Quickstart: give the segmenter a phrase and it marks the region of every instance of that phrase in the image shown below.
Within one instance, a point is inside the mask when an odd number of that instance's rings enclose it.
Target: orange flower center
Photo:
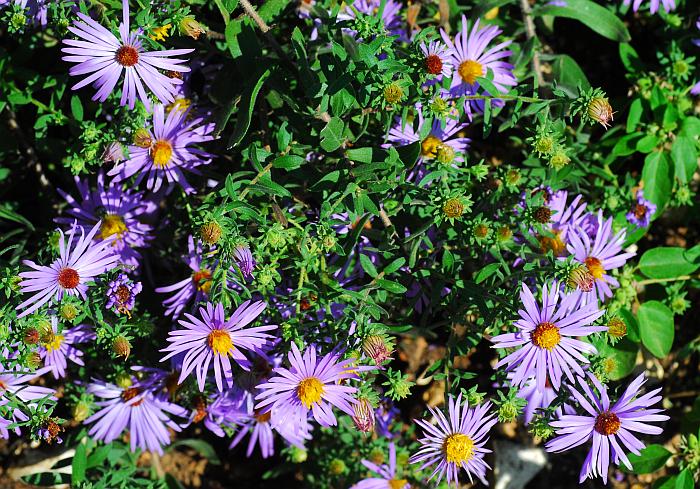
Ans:
[[[559,328],[551,322],[541,322],[531,334],[532,343],[541,348],[551,350],[560,342],[561,336],[559,332]]]
[[[268,411],[263,413],[259,413],[259,412],[255,414],[255,418],[258,423],[267,423],[270,421],[271,417],[271,411]]]
[[[157,140],[153,145],[150,151],[150,155],[152,159],[155,166],[161,169],[166,168],[169,164],[172,156],[173,150],[172,145],[168,141],[162,140]]]
[[[137,64],[139,59],[139,54],[136,48],[132,47],[133,46],[124,45],[117,50],[115,57],[116,61],[121,65],[127,67],[133,66]]]
[[[433,135],[429,135],[426,139],[422,141],[421,146],[421,155],[425,158],[434,158],[437,156],[437,152],[438,148],[442,143],[440,139]]]
[[[602,264],[600,260],[594,257],[589,257],[585,259],[585,263],[591,275],[597,280],[601,279],[604,273],[604,269]]]
[[[66,268],[61,269],[58,275],[58,284],[65,289],[73,289],[77,287],[80,282],[80,278],[78,272],[74,269],[66,267]]]
[[[297,395],[304,406],[309,410],[313,404],[320,402],[321,399],[325,391],[323,384],[320,380],[314,377],[309,377],[302,380],[297,387]]]
[[[127,402],[136,397],[140,392],[138,388],[131,387],[126,389],[122,392],[121,397],[124,402]],[[136,407],[144,401],[140,400],[130,405],[132,407]]]
[[[599,414],[596,419],[595,424],[595,430],[600,434],[608,436],[617,433],[621,425],[621,422],[619,418],[615,413],[608,411],[604,411]]]
[[[641,219],[647,214],[648,210],[648,208],[644,205],[640,204],[636,204],[633,211],[634,214],[637,219]]]
[[[430,74],[437,75],[441,73],[443,68],[443,63],[439,56],[435,54],[431,54],[426,57],[425,61],[425,65],[426,69]]]
[[[466,60],[459,65],[458,69],[458,73],[464,82],[470,84],[474,84],[476,81],[476,79],[484,74],[484,70],[482,65],[478,62],[473,60]]]
[[[192,274],[192,279],[194,283],[196,288],[200,291],[208,294],[211,288],[212,282],[212,272],[208,269],[202,269]]]

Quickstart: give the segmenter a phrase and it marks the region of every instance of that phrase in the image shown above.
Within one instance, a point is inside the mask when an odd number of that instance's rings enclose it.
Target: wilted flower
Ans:
[[[596,96],[591,99],[587,107],[587,111],[589,118],[599,123],[606,128],[610,127],[610,123],[613,119],[613,115],[614,113],[611,106],[606,97]]]
[[[636,195],[636,202],[632,209],[625,215],[629,223],[641,228],[649,226],[651,218],[655,213],[658,207],[652,202],[644,198],[643,190],[639,190]]]
[[[137,294],[141,292],[142,288],[141,282],[134,282],[124,273],[120,273],[117,278],[109,282],[106,294],[107,298],[106,308],[111,309],[115,312],[129,315],[135,304],[135,298]]]

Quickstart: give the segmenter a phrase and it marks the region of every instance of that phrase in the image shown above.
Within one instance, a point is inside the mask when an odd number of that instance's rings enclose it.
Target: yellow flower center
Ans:
[[[319,403],[324,393],[324,387],[322,382],[317,378],[313,377],[309,377],[302,380],[297,387],[297,395],[304,406],[308,409],[310,409],[314,403]]]
[[[442,449],[448,463],[460,464],[469,460],[474,456],[474,441],[467,435],[461,433],[457,433],[448,436],[443,443]]]
[[[541,348],[549,350],[553,349],[560,342],[561,336],[559,332],[559,328],[551,322],[541,322],[531,334],[532,343]]]
[[[58,350],[60,347],[64,339],[64,335],[54,335],[52,340],[51,341],[46,343],[45,347],[48,352],[52,352]]]
[[[168,113],[172,111],[172,110],[176,110],[180,112],[185,112],[189,108],[191,104],[191,100],[188,98],[181,97],[183,98],[177,98],[170,104],[165,107]]]
[[[409,482],[405,479],[393,479],[389,481],[388,482],[389,488],[392,489],[403,489],[408,483]]]
[[[594,427],[597,432],[603,435],[608,436],[612,435],[618,432],[621,426],[621,422],[619,418],[615,413],[609,411],[605,411],[597,415]]]
[[[604,270],[603,266],[600,260],[594,257],[589,257],[585,259],[585,264],[591,274],[596,280],[600,280],[603,276]]]
[[[470,84],[474,84],[476,81],[476,79],[484,74],[484,70],[482,65],[478,62],[473,60],[466,60],[459,65],[458,69],[458,73],[464,82]]]
[[[212,272],[208,269],[202,269],[192,274],[192,279],[197,289],[198,290],[207,294],[208,294],[211,288],[212,284]]]
[[[422,157],[431,159],[436,157],[437,155],[438,148],[442,145],[442,141],[434,135],[429,135],[426,139],[422,141],[421,146],[421,155]]]
[[[152,33],[148,37],[154,40],[159,41],[163,41],[169,34],[169,30],[172,24],[167,24],[160,27],[157,27],[152,30]]]
[[[162,140],[157,140],[153,145],[150,151],[150,155],[152,159],[155,166],[161,169],[166,168],[169,164],[172,156],[173,150],[172,145],[168,141]]]
[[[554,231],[552,236],[537,236],[540,246],[542,253],[547,253],[550,249],[555,256],[563,256],[566,251],[566,246],[560,236],[560,231]]]
[[[233,349],[233,343],[230,335],[228,331],[222,330],[214,330],[208,335],[207,339],[208,345],[212,351],[217,354],[226,355]]]
[[[122,238],[123,234],[127,232],[127,227],[122,217],[115,214],[107,214],[103,217],[100,229],[100,233],[99,237],[104,240],[116,235],[118,239]]]

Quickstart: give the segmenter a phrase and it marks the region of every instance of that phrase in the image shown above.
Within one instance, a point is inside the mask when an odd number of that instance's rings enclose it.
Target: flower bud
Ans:
[[[204,242],[210,245],[213,245],[217,243],[221,237],[222,233],[222,229],[220,225],[215,221],[210,221],[201,226],[200,231],[200,236]]]
[[[519,184],[521,180],[521,173],[516,169],[510,169],[506,174],[505,178],[507,186],[515,186]]]
[[[607,129],[610,125],[610,121],[612,121],[614,112],[606,97],[597,96],[592,98],[589,102],[586,110],[589,118],[599,123]]]
[[[435,97],[431,102],[429,106],[430,109],[436,116],[443,117],[449,112],[449,107],[448,102],[444,99],[439,97]]]
[[[384,89],[383,93],[385,101],[390,104],[394,104],[400,101],[403,97],[404,93],[400,85],[396,82],[392,82],[391,84],[387,85]]]
[[[203,34],[207,31],[201,24],[197,22],[193,16],[185,16],[180,22],[178,27],[179,27],[180,32],[196,40]]]
[[[90,407],[88,403],[81,399],[73,408],[72,412],[73,418],[77,422],[81,422],[88,418],[90,414]]]
[[[336,458],[329,463],[329,472],[333,475],[337,476],[342,474],[346,472],[347,467],[343,460]]]
[[[449,164],[453,162],[455,158],[455,150],[450,146],[442,143],[437,146],[436,153],[436,157],[438,161],[443,164]]]
[[[291,461],[295,463],[302,463],[306,461],[308,457],[308,453],[305,449],[294,446],[291,446],[290,449],[291,454],[290,455]]]
[[[372,432],[374,430],[375,420],[374,410],[370,402],[367,398],[359,398],[357,403],[353,405],[353,413],[352,420],[359,431],[366,433]]]
[[[443,215],[447,218],[458,218],[462,216],[465,210],[464,204],[460,198],[454,197],[456,198],[451,198],[446,201],[442,208]]]
[[[383,449],[376,447],[378,448],[373,448],[369,455],[369,460],[373,463],[377,465],[381,465],[384,464],[385,460],[385,456],[384,451]]]
[[[126,361],[131,351],[131,344],[129,340],[125,336],[121,335],[115,338],[112,343],[112,351],[119,357],[123,357]]]
[[[490,233],[490,227],[485,223],[478,223],[474,225],[473,230],[474,237],[478,239],[485,239]]]
[[[152,146],[153,142],[151,135],[147,129],[143,128],[140,128],[135,131],[133,139],[133,144],[139,147],[144,148],[149,148]]]
[[[126,389],[130,387],[133,383],[131,375],[125,372],[119,373],[116,379],[116,385],[121,388]]]
[[[567,154],[564,148],[559,147],[551,156],[549,161],[549,165],[554,169],[559,170],[569,164],[571,160]]]
[[[554,149],[555,141],[551,136],[547,135],[543,135],[535,139],[534,146],[534,150],[540,155],[550,155]]]
[[[381,335],[370,335],[365,338],[362,343],[362,349],[365,354],[374,361],[376,365],[380,365],[390,358],[393,351],[392,345],[388,344],[386,338]]]
[[[627,327],[625,321],[618,317],[612,317],[608,323],[608,335],[614,338],[619,339],[627,335]]]
[[[519,408],[514,402],[510,401],[504,401],[500,406],[498,412],[498,418],[499,422],[509,422],[515,420],[519,414]]]
[[[35,351],[29,353],[25,358],[25,365],[31,369],[36,369],[40,367],[42,363],[42,359],[39,353]]]
[[[575,268],[570,272],[566,284],[572,289],[577,289],[577,288],[583,292],[588,292],[592,290],[595,282],[595,277],[592,275],[587,266],[582,265]]]
[[[500,242],[505,242],[511,239],[513,235],[512,231],[508,226],[504,225],[497,230],[497,240]]]
[[[34,327],[30,327],[25,330],[23,340],[25,344],[32,345],[39,343],[40,339],[40,334],[38,330]]]
[[[61,318],[69,322],[74,320],[77,316],[79,312],[75,305],[71,303],[67,303],[62,305],[60,309],[60,314]]]

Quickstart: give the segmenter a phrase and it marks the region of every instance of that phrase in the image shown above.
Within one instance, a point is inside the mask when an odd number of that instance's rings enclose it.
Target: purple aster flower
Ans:
[[[402,7],[401,3],[395,0],[387,0],[381,14],[381,18],[387,31],[392,35],[397,35],[404,40],[408,40],[400,18]],[[369,16],[376,17],[381,6],[381,0],[356,0],[345,7],[345,9],[338,14],[338,20],[352,20],[356,18],[358,13]]]
[[[130,316],[130,312],[133,308],[135,304],[135,297],[142,291],[142,286],[141,282],[134,282],[124,273],[120,273],[115,280],[110,281],[108,285],[106,309],[112,309],[114,312]]]
[[[582,393],[570,385],[569,390],[574,397],[585,411],[584,415],[564,415],[551,424],[556,430],[557,437],[546,443],[546,450],[552,452],[562,452],[592,440],[592,446],[586,458],[580,474],[580,483],[589,478],[602,477],[605,484],[611,459],[617,466],[621,462],[631,471],[632,467],[624,449],[638,455],[645,445],[638,439],[634,433],[657,435],[662,433],[662,429],[647,423],[669,420],[668,416],[660,414],[663,410],[650,407],[661,400],[660,387],[639,397],[640,389],[646,381],[642,373],[629,385],[617,402],[613,405],[608,396],[607,387],[603,385],[593,376],[589,377],[595,386],[599,395],[587,384],[583,378],[579,378]]]
[[[196,246],[192,236],[188,236],[188,254],[183,256],[183,260],[193,272],[188,278],[169,286],[157,288],[154,290],[159,293],[165,293],[176,292],[173,296],[163,301],[163,305],[167,308],[165,314],[175,318],[180,315],[187,304],[193,297],[195,303],[206,301],[212,284],[212,272],[210,267],[204,264],[204,257],[201,243],[198,239]],[[215,266],[215,263],[210,266]]]
[[[96,337],[94,333],[88,325],[80,325],[59,332],[57,318],[52,316],[51,321],[52,335],[50,341],[43,343],[39,349],[39,354],[44,361],[44,365],[51,368],[54,378],[62,378],[66,376],[67,361],[69,360],[78,365],[85,366],[82,359],[83,353],[73,345],[87,342],[95,339]]]
[[[190,421],[193,423],[203,422],[204,426],[218,436],[223,438],[226,434],[223,427],[227,427],[231,428],[241,424],[247,419],[248,415],[245,400],[245,391],[236,388],[217,393],[213,396],[213,400],[201,395],[196,396],[195,401],[195,409],[191,412]]]
[[[618,268],[624,265],[628,259],[634,256],[634,252],[621,253],[626,234],[624,228],[613,235],[612,230],[612,218],[604,219],[601,209],[597,217],[597,232],[594,238],[590,238],[586,232],[579,228],[578,232],[572,232],[569,236],[570,243],[567,247],[568,251],[574,256],[575,261],[585,265],[594,279],[593,289],[586,291],[578,290],[574,292],[584,304],[599,301],[603,302],[612,295],[611,287],[615,288],[619,287],[619,282],[614,278],[606,273],[606,271]]]
[[[632,5],[632,11],[637,12],[644,1],[645,0],[624,0],[623,3],[626,6]],[[664,10],[668,13],[676,8],[674,0],[661,0]],[[650,0],[649,5],[650,13],[654,14],[658,11],[660,4],[660,0]]]
[[[420,49],[424,57],[424,66],[427,73],[435,76],[434,80],[440,81],[444,77],[450,77],[454,68],[452,64],[452,51],[439,41],[432,41],[427,45],[421,42]]]
[[[378,465],[367,460],[362,460],[363,465],[377,476],[364,479],[351,487],[351,489],[409,489],[410,485],[406,479],[398,479],[397,475],[396,454],[396,449],[393,442],[389,444],[389,464]]]
[[[409,463],[422,463],[421,470],[433,465],[437,465],[429,478],[430,481],[437,475],[436,485],[446,476],[447,483],[458,484],[458,475],[460,467],[465,469],[471,483],[474,475],[487,485],[485,477],[489,465],[484,461],[484,454],[492,452],[484,447],[488,439],[488,432],[497,421],[496,414],[490,411],[491,405],[490,401],[470,409],[466,400],[462,403],[461,393],[456,400],[450,395],[448,402],[448,419],[443,412],[429,407],[427,408],[437,421],[436,426],[424,420],[413,420],[423,429],[424,437],[418,440],[422,447],[410,458]]]
[[[567,191],[561,190],[552,194],[551,197],[546,199],[544,205],[538,208],[533,210],[533,217],[544,225],[545,228],[550,232],[552,236],[538,236],[538,240],[544,253],[551,249],[557,257],[566,254],[566,246],[569,242],[568,236],[571,231],[582,225],[585,215],[586,203],[582,201],[582,196],[578,195],[567,206],[568,195]]]
[[[531,422],[534,415],[540,410],[547,409],[558,395],[547,378],[544,390],[541,391],[537,389],[535,378],[531,378],[525,382],[517,394],[517,396],[527,401],[523,415],[526,426]],[[575,412],[569,404],[563,404],[563,410],[568,414],[574,414]],[[562,407],[558,407],[555,412],[559,418],[562,414]],[[508,376],[512,378],[512,373]]]
[[[97,188],[91,191],[87,180],[80,180],[77,176],[75,180],[81,199],[80,203],[69,194],[60,189],[58,190],[70,206],[66,212],[71,217],[60,217],[54,220],[58,223],[72,225],[76,222],[82,228],[89,229],[99,222],[101,231],[94,237],[96,242],[107,240],[111,242],[115,251],[119,254],[121,263],[134,268],[138,267],[142,255],[135,249],[146,246],[153,237],[153,227],[143,222],[144,218],[155,211],[156,205],[152,202],[144,199],[143,193],[127,189],[122,189],[121,185],[113,181],[105,187],[104,174],[100,172],[97,178]]]
[[[302,419],[298,424],[285,422],[281,424],[271,411],[263,412],[253,408],[254,401],[252,395],[248,392],[244,392],[244,403],[248,410],[248,415],[247,419],[239,423],[240,427],[228,448],[234,448],[244,439],[246,435],[250,433],[245,456],[250,457],[257,446],[259,446],[262,457],[267,458],[274,455],[274,436],[275,432],[279,434],[290,444],[302,448],[305,440],[311,439],[311,427],[307,419]]]
[[[421,139],[424,124],[429,123],[424,116],[421,104],[416,104],[417,125],[396,117],[395,123],[390,130],[387,139],[391,144],[385,144],[384,148],[392,145],[403,146],[421,141],[421,151],[418,163],[428,160],[438,159],[447,163],[454,161],[464,161],[464,154],[469,146],[470,139],[459,135],[469,124],[459,122],[450,116],[444,122],[437,118],[432,121],[430,130],[427,136]]]
[[[692,87],[691,88],[690,93],[693,95],[699,95],[700,93],[700,81],[699,81]],[[697,38],[692,40],[693,44],[694,44],[699,47],[700,47],[700,38]],[[700,17],[696,22],[696,27],[699,31],[700,29]]]
[[[55,391],[44,387],[29,385],[27,384],[33,380],[50,371],[51,367],[46,366],[33,372],[23,367],[18,365],[8,369],[3,363],[0,363],[0,407],[7,405],[11,399],[8,394],[17,398],[31,407],[35,405],[37,401],[47,398],[54,400]],[[24,422],[29,420],[28,416],[18,408],[9,408],[8,416],[11,418],[10,423],[0,423],[5,425],[4,429],[0,428],[0,437],[6,438],[10,435],[7,430],[7,426],[12,423]],[[12,359],[13,355],[6,349],[1,352],[0,357],[3,361]],[[17,435],[21,435],[21,428],[17,427],[13,430]]]
[[[310,411],[317,422],[322,426],[335,426],[337,421],[332,411],[333,406],[349,415],[353,415],[352,405],[356,402],[352,395],[358,390],[340,381],[347,379],[359,379],[353,367],[354,359],[341,360],[339,352],[333,351],[318,359],[316,346],[309,346],[302,355],[293,341],[288,356],[290,368],[279,367],[273,370],[276,375],[256,387],[262,391],[255,397],[258,402],[255,409],[272,410],[272,415],[283,423],[288,422],[300,424],[306,419]]]
[[[8,439],[9,437],[9,432],[8,427],[12,424],[10,420],[4,419],[0,414],[0,439]],[[2,407],[3,403],[0,403],[0,407]]]
[[[199,174],[197,167],[211,163],[212,155],[191,145],[213,140],[214,124],[205,122],[203,117],[189,118],[190,111],[171,110],[165,118],[165,107],[161,104],[156,104],[153,113],[153,131],[147,131],[149,135],[137,144],[129,147],[130,158],[117,164],[107,175],[115,175],[115,181],[122,181],[137,173],[136,186],[147,176],[147,189],[158,192],[164,180],[169,184],[179,183],[187,193],[195,193],[194,188],[187,182],[183,171]]]
[[[180,432],[181,428],[169,415],[187,418],[187,410],[180,406],[172,403],[161,393],[154,393],[143,385],[136,383],[124,388],[98,380],[94,380],[87,388],[87,392],[104,400],[95,402],[101,409],[83,422],[86,424],[93,424],[88,433],[92,438],[108,443],[118,438],[127,429],[129,433],[130,447],[133,452],[138,448],[162,454],[162,447],[171,443],[169,429]]]
[[[201,319],[185,313],[187,320],[178,321],[185,329],[177,329],[169,333],[168,340],[171,344],[160,351],[169,353],[160,360],[164,361],[180,353],[185,353],[178,383],[182,383],[194,370],[196,374],[199,390],[204,391],[205,382],[212,359],[218,391],[223,391],[222,375],[224,377],[229,388],[233,386],[233,378],[229,356],[245,370],[249,370],[251,363],[242,352],[259,349],[273,337],[262,332],[277,329],[275,324],[243,329],[260,315],[267,305],[261,301],[246,301],[237,308],[230,318],[226,321],[223,305],[208,303],[199,309]]]
[[[652,215],[653,216],[657,209],[656,205],[650,201],[645,199],[642,190],[639,190],[636,195],[636,202],[634,206],[626,215],[626,217],[629,223],[634,225],[639,228],[643,228],[649,226]]]
[[[512,72],[513,66],[502,59],[509,57],[513,53],[503,49],[510,45],[511,41],[504,41],[490,48],[487,46],[502,32],[497,26],[490,26],[480,29],[480,19],[475,20],[470,33],[468,22],[463,14],[461,30],[455,35],[454,43],[444,31],[441,32],[442,38],[452,53],[452,64],[455,68],[456,76],[453,76],[450,91],[453,96],[476,95],[480,88],[477,78],[486,76],[489,69],[493,72],[493,84],[501,92],[507,92],[510,86],[515,86],[517,82]],[[465,110],[469,113],[471,104],[465,102]]]
[[[396,407],[395,407],[391,401],[387,399],[375,410],[375,431],[378,435],[392,440],[396,435],[391,432],[391,426],[395,418],[400,414],[400,410]]]
[[[250,248],[244,244],[236,247],[233,253],[233,256],[236,266],[247,281],[253,278],[253,270],[256,266],[256,262],[253,257]]]
[[[92,243],[93,238],[100,229],[102,223],[98,222],[86,236],[84,230],[80,228],[81,235],[77,240],[73,248],[72,244],[76,231],[76,226],[70,230],[67,244],[63,232],[59,230],[60,235],[59,242],[60,257],[49,266],[38,265],[30,260],[23,260],[24,264],[35,270],[18,274],[23,279],[19,284],[23,293],[36,292],[32,297],[17,306],[17,310],[25,310],[17,318],[23,317],[35,311],[48,302],[53,299],[61,300],[64,295],[80,296],[84,301],[86,297],[87,283],[92,281],[96,276],[115,267],[119,257],[113,253],[110,241],[103,241],[99,243]]]
[[[81,40],[64,39],[62,52],[67,54],[62,60],[78,64],[70,69],[70,76],[89,75],[71,88],[76,90],[91,83],[98,90],[92,99],[103,103],[114,89],[124,70],[125,74],[120,105],[128,104],[129,108],[133,109],[137,96],[150,110],[150,102],[144,87],[144,83],[162,103],[172,102],[177,91],[176,86],[183,82],[177,78],[168,76],[161,71],[176,72],[180,73],[189,71],[188,67],[181,65],[187,61],[171,57],[189,54],[194,49],[182,49],[146,52],[140,40],[141,30],[130,32],[128,0],[123,0],[123,21],[119,27],[120,38],[89,17],[79,12],[76,14],[81,20],[67,28]]]
[[[548,378],[556,390],[560,389],[563,372],[574,383],[573,371],[582,377],[584,373],[579,363],[589,363],[582,353],[598,353],[594,346],[574,338],[606,330],[607,326],[591,326],[593,322],[605,313],[594,303],[578,307],[576,294],[561,294],[559,284],[554,282],[542,287],[542,303],[540,307],[527,285],[523,284],[520,298],[524,308],[518,311],[520,319],[514,322],[519,331],[495,336],[490,340],[494,343],[493,348],[519,348],[499,361],[495,368],[507,365],[506,371],[513,372],[512,380],[513,386],[520,387],[531,377],[535,377],[537,390],[544,391]]]

